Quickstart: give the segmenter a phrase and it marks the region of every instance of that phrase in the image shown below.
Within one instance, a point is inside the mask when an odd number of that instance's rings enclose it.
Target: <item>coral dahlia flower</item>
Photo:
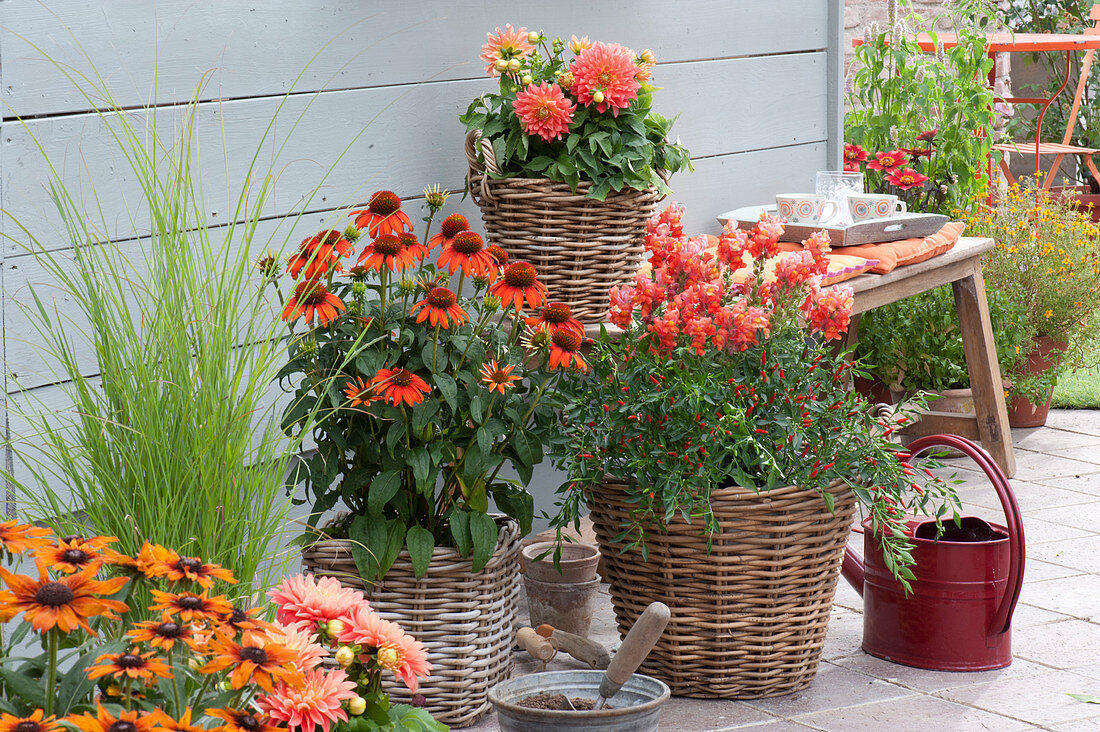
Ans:
[[[95,632],[86,621],[87,618],[102,615],[115,619],[114,611],[124,612],[129,609],[125,603],[96,595],[114,595],[127,583],[128,578],[120,577],[99,581],[93,579],[99,569],[99,565],[89,565],[73,575],[51,579],[45,564],[40,559],[36,563],[39,576],[38,581],[24,575],[17,575],[0,566],[0,576],[9,589],[0,592],[0,615],[9,620],[22,611],[34,630],[42,634],[56,627],[67,635],[79,627],[94,637]]]
[[[304,674],[320,665],[329,654],[327,649],[319,643],[317,634],[313,632],[314,626],[300,621],[289,625],[271,624],[267,635],[277,642],[293,651],[297,657],[294,663],[298,670]]]
[[[487,63],[486,72],[488,76],[495,77],[501,75],[497,65],[500,60],[506,62],[512,59],[524,60],[536,47],[528,40],[528,33],[526,27],[521,27],[517,30],[507,23],[503,32],[499,27],[495,28],[495,34],[487,32],[487,42],[482,47],[479,58]]]
[[[637,97],[640,85],[636,77],[636,70],[633,51],[618,44],[606,44],[598,42],[580,52],[569,69],[574,81],[570,88],[580,103],[589,106],[595,104],[597,111],[602,113],[611,108],[613,116],[617,116],[619,110],[627,108]]]
[[[401,679],[408,689],[415,694],[418,689],[419,677],[429,677],[433,665],[428,661],[427,652],[422,643],[410,635],[403,632],[401,636],[392,643],[385,645],[378,649],[376,659],[379,665],[383,668],[393,671],[397,677]]]
[[[230,683],[234,689],[239,689],[248,683],[254,683],[270,693],[276,682],[300,683],[301,676],[295,665],[297,654],[294,650],[269,638],[254,638],[252,643],[238,643],[228,639],[215,637],[211,642],[209,648],[214,655],[202,668],[202,673],[213,673],[231,668]]]
[[[49,538],[51,530],[20,523],[15,520],[11,520],[0,524],[0,549],[11,554],[18,554],[51,544]]]
[[[929,178],[919,173],[912,168],[906,168],[902,170],[894,170],[885,176],[885,180],[891,184],[903,190],[907,190],[922,185]]]
[[[306,280],[298,284],[289,298],[282,315],[283,319],[289,322],[294,322],[304,315],[307,322],[311,323],[315,318],[324,326],[335,320],[339,315],[338,311],[345,309],[344,303],[334,294],[328,291],[324,284],[316,280]]]
[[[96,716],[86,713],[79,715],[70,715],[63,720],[73,725],[84,732],[152,732],[156,723],[154,717],[150,714],[133,711],[120,711],[117,718],[113,716],[96,701]],[[256,729],[247,732],[258,732]]]
[[[363,380],[362,377],[357,377],[356,381],[350,381],[346,382],[344,392],[350,403],[349,406],[353,408],[360,405],[367,406],[380,398],[371,385]]]
[[[538,317],[527,318],[525,324],[537,330],[548,330],[552,332],[560,328],[565,328],[583,335],[584,327],[580,321],[572,316],[571,310],[567,304],[559,302],[552,302],[543,307]]]
[[[371,384],[381,393],[383,398],[395,405],[405,404],[412,406],[423,401],[425,393],[430,392],[431,388],[422,378],[404,368],[386,369],[379,369]]]
[[[284,578],[277,587],[269,591],[268,596],[277,606],[276,617],[284,626],[303,620],[311,625],[339,618],[357,606],[370,606],[362,592],[343,586],[337,579],[330,577],[317,577],[307,573]]]
[[[470,230],[469,223],[465,216],[456,213],[449,215],[442,220],[440,227],[440,232],[432,236],[429,240],[428,248],[431,249],[438,245],[448,246],[459,233]]]
[[[436,287],[429,291],[426,298],[415,304],[411,310],[411,314],[416,314],[419,309],[421,311],[415,321],[420,323],[428,319],[432,326],[449,329],[452,321],[457,326],[469,321],[469,317],[466,311],[457,304],[455,294],[446,287]]]
[[[908,161],[905,149],[897,149],[892,151],[875,153],[875,160],[867,163],[867,167],[871,169],[889,172],[896,168],[904,166]]]
[[[209,716],[224,720],[225,724],[220,727],[214,729],[220,732],[284,732],[283,728],[271,723],[272,719],[266,714],[261,715],[248,710],[230,708],[208,709],[204,712]]]
[[[26,717],[19,717],[6,713],[0,714],[0,732],[62,732],[65,728],[58,724],[55,715],[44,717],[43,709],[36,709],[32,714]]]
[[[343,269],[338,259],[351,255],[354,247],[339,231],[329,230],[303,240],[298,251],[287,260],[287,271],[291,276],[297,278],[301,275],[304,279],[319,279],[327,275],[330,269],[338,272]]]
[[[317,728],[327,732],[335,721],[348,721],[347,713],[342,707],[342,703],[356,697],[356,683],[348,679],[346,672],[339,669],[328,670],[314,669],[305,675],[303,683],[297,688],[280,683],[270,694],[258,698],[257,703],[271,718],[285,723],[289,729],[305,732],[312,732]]]
[[[576,106],[566,98],[560,86],[543,81],[540,85],[531,84],[517,94],[512,104],[524,130],[529,135],[536,135],[547,141],[560,140],[563,134],[567,133]]]
[[[444,246],[438,258],[437,263],[440,268],[446,268],[449,274],[453,274],[460,269],[466,275],[495,277],[496,259],[485,250],[484,241],[480,235],[471,231],[464,231],[455,235],[449,244]]]
[[[482,364],[479,371],[482,375],[481,381],[487,385],[490,392],[496,390],[503,395],[506,388],[515,388],[514,382],[520,380],[521,377],[512,373],[516,366],[511,364],[503,366],[499,366],[496,360],[492,359],[489,363]]]
[[[568,368],[574,366],[583,373],[587,372],[587,365],[579,353],[584,337],[572,330],[566,329],[558,329],[551,334],[551,338],[549,368],[552,370],[560,368]]]
[[[413,229],[413,225],[410,219],[401,209],[401,200],[393,191],[376,191],[369,199],[367,210],[351,211],[350,216],[355,216],[355,226],[360,229],[366,229],[368,237],[373,239],[386,234],[395,234]]]
[[[427,658],[427,653],[422,644],[407,633],[396,624],[383,618],[368,608],[356,608],[344,619],[345,627],[337,636],[341,643],[358,645],[363,648],[376,653],[379,665],[395,672],[412,692],[416,692],[418,687],[418,676],[425,677],[429,675],[432,667]]]
[[[349,645],[358,645],[367,649],[376,649],[388,644],[396,642],[404,632],[398,624],[383,618],[369,607],[363,606],[357,606],[349,611],[342,619],[345,627],[337,633],[337,638],[341,643]]]
[[[141,680],[152,686],[156,678],[172,678],[172,672],[168,665],[155,656],[155,650],[141,655],[139,648],[135,646],[130,650],[125,650],[115,653],[110,653],[99,655],[87,670],[87,677],[92,680],[111,675],[114,679]]]
[[[506,267],[500,280],[490,287],[488,294],[498,298],[504,306],[512,305],[518,310],[523,309],[525,300],[528,307],[533,308],[539,307],[545,303],[548,287],[537,279],[537,271],[532,265],[526,262],[520,261],[511,264]]]
[[[379,273],[384,267],[392,272],[403,272],[409,270],[427,253],[427,249],[411,233],[402,232],[396,235],[392,234],[381,235],[365,247],[359,256],[358,263],[369,269]]]

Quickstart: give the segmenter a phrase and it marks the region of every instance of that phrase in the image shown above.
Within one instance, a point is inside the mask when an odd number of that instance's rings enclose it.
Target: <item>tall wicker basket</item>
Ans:
[[[590,184],[582,181],[574,193],[567,184],[544,179],[516,178],[493,179],[488,173],[500,173],[490,145],[480,141],[480,133],[474,130],[467,134],[465,150],[469,166],[468,183],[471,196],[480,208],[489,242],[503,247],[511,259],[527,261],[537,268],[540,280],[548,286],[550,299],[567,303],[577,318],[590,323],[605,321],[609,308],[608,291],[611,287],[630,283],[643,259],[645,222],[654,212],[661,197],[655,188],[640,191],[629,188],[611,193],[602,201],[586,197]]]
[[[637,551],[622,553],[612,541],[629,515],[625,482],[609,478],[590,499],[591,517],[607,567],[606,575],[620,632],[625,633],[651,601],[663,601],[673,613],[666,631],[640,670],[666,682],[676,696],[741,699],[787,694],[807,687],[814,677],[823,646],[837,580],[856,500],[854,494],[840,483],[827,488],[835,500],[835,513],[830,513],[819,493],[790,486],[759,494],[739,487],[715,491],[711,503],[720,526],[708,554],[698,520],[689,525],[677,516],[664,535],[655,530],[647,539],[648,561]]]
[[[473,573],[470,560],[461,558],[455,549],[436,547],[427,575],[416,580],[407,551],[403,551],[380,583],[368,586],[360,577],[347,540],[321,540],[302,550],[304,568],[319,576],[333,576],[346,586],[365,591],[372,606],[382,616],[397,623],[426,646],[433,668],[431,677],[421,683],[419,693],[426,697],[426,708],[439,721],[451,727],[469,726],[492,708],[487,696],[490,689],[510,676],[520,588],[519,573],[520,533],[516,521],[498,519],[500,529],[497,549],[482,571]],[[387,677],[382,685],[395,703],[410,703],[412,694],[404,685]]]

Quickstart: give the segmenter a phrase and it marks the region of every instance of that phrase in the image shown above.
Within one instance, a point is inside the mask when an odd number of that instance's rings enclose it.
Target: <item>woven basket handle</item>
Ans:
[[[481,131],[475,129],[468,132],[465,139],[465,152],[468,164],[467,184],[473,197],[479,204],[484,201],[492,203],[492,195],[487,184],[488,173],[499,175],[500,170],[495,158],[490,142],[482,138]]]

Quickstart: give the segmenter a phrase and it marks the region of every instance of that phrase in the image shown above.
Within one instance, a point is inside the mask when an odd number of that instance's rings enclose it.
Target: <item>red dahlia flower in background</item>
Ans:
[[[922,142],[932,142],[938,132],[938,127],[922,132],[916,136],[916,140]]]
[[[867,168],[887,172],[906,164],[908,160],[905,149],[897,149],[892,151],[875,153],[875,160],[867,163]]]
[[[420,377],[404,368],[384,369],[379,370],[371,383],[384,399],[395,405],[405,404],[412,406],[423,401],[425,394],[431,391],[431,387]]]
[[[422,310],[415,320],[419,323],[429,319],[431,325],[435,327],[449,328],[452,321],[455,327],[469,321],[469,316],[464,309],[458,305],[455,294],[447,288],[443,287],[431,288],[426,298],[415,304],[411,310],[411,314],[416,314],[418,310]]]
[[[502,305],[507,306],[511,305],[517,310],[523,310],[525,300],[528,307],[533,308],[541,306],[545,302],[548,289],[546,285],[538,281],[537,272],[533,266],[526,262],[519,261],[507,266],[500,280],[490,287],[489,294],[500,299]]]
[[[866,150],[859,145],[852,143],[848,143],[844,145],[844,170],[852,172],[860,171],[861,163],[868,159],[868,154]]]
[[[526,27],[521,27],[517,30],[507,23],[503,32],[499,27],[495,28],[495,33],[487,32],[487,41],[482,47],[479,58],[487,63],[486,68],[487,75],[491,77],[499,76],[502,70],[497,67],[498,62],[502,61],[506,62],[512,59],[517,59],[521,61],[529,55],[536,47],[528,40],[528,32]]]
[[[598,42],[581,51],[569,68],[573,78],[570,90],[584,106],[594,105],[599,113],[611,109],[613,116],[617,116],[619,110],[627,108],[637,97],[640,85],[636,77],[635,55],[631,50],[615,43],[609,44]]]
[[[294,322],[300,317],[305,316],[306,321],[312,323],[315,317],[323,327],[338,318],[338,310],[345,310],[344,303],[335,295],[328,291],[324,284],[315,280],[307,280],[298,284],[291,295],[283,311],[282,318],[289,322]]]
[[[891,184],[903,190],[907,190],[922,185],[929,178],[919,173],[912,168],[906,168],[902,170],[895,170],[885,176],[885,180]]]
[[[394,192],[384,190],[373,193],[369,200],[367,210],[352,211],[349,215],[355,216],[355,226],[360,229],[365,229],[368,237],[374,238],[387,234],[395,234],[413,229],[412,221],[401,209],[401,200]]]
[[[517,94],[512,104],[527,135],[536,135],[547,141],[558,140],[569,131],[569,127],[576,106],[566,98],[559,86],[545,81],[538,85],[531,84]]]

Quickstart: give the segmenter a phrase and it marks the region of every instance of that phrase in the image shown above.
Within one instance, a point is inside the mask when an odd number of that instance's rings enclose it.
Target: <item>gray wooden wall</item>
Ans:
[[[275,116],[277,137],[289,141],[276,162],[279,177],[265,210],[261,236],[294,241],[336,220],[334,212],[384,186],[404,197],[419,197],[426,183],[460,190],[465,170],[462,127],[456,117],[474,96],[493,87],[477,57],[486,31],[509,22],[567,38],[574,33],[656,52],[657,111],[680,117],[674,130],[693,154],[695,172],[674,177],[675,199],[687,204],[690,231],[717,231],[714,215],[739,205],[768,201],[778,192],[812,190],[814,171],[839,165],[843,0],[570,0],[525,4],[495,0],[397,2],[386,0],[100,0],[0,0],[0,196],[2,245],[4,396],[13,404],[63,410],[65,402],[58,376],[35,346],[19,303],[27,300],[28,284],[47,285],[51,276],[27,252],[16,221],[58,249],[65,245],[45,189],[49,170],[42,153],[76,190],[89,179],[109,219],[107,236],[137,247],[144,232],[137,188],[96,111],[104,102],[81,94],[66,75],[99,74],[136,123],[149,120],[148,105],[157,107],[157,129],[169,133],[205,75],[197,126],[207,219],[212,226],[227,223],[227,191],[235,193],[265,128]],[[282,220],[336,163],[292,232]],[[18,436],[21,424],[5,401],[4,429]],[[269,144],[259,158],[262,171],[276,158]],[[555,479],[544,474],[537,489],[545,495]],[[467,200],[458,208],[472,217],[476,211]],[[57,306],[67,316],[72,310],[62,299]]]

